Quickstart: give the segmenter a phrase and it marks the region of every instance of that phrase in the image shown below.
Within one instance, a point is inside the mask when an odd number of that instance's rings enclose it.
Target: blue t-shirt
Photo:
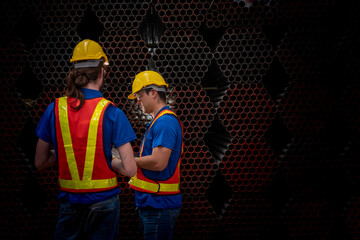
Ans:
[[[147,134],[144,144],[142,156],[151,155],[154,147],[162,146],[171,149],[172,151],[167,167],[162,171],[153,171],[142,169],[145,176],[154,180],[165,180],[171,177],[175,170],[181,153],[182,141],[182,131],[178,120],[174,115],[166,114],[157,119]],[[181,207],[182,203],[182,199],[181,194],[167,195],[158,195],[137,191],[135,191],[135,203],[137,207],[150,207],[163,209],[176,208]],[[158,111],[160,112],[165,109],[171,109],[167,106]],[[146,126],[146,132],[151,124],[151,123]]]
[[[111,146],[116,148],[120,146],[136,139],[136,136],[126,116],[123,111],[111,104],[109,104],[105,111],[103,119],[103,140],[105,156],[109,166],[112,170],[111,163],[112,157],[111,150]],[[55,128],[55,113],[54,109],[55,105],[53,101],[47,108],[40,120],[37,127],[36,132],[37,136],[44,141],[53,145],[57,157],[57,144]],[[102,201],[118,194],[121,192],[119,187],[107,191],[91,193],[73,193],[62,191],[60,189],[59,199],[64,199],[74,203],[92,203]],[[103,97],[100,91],[90,89],[82,88],[85,98],[85,100],[94,98]]]

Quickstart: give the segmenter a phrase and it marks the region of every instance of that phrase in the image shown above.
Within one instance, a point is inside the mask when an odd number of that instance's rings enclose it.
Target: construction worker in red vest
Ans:
[[[135,203],[138,210],[140,221],[140,226],[145,240],[152,239],[156,239],[171,240],[173,235],[176,221],[180,213],[182,202],[182,198],[180,192],[180,163],[182,152],[183,137],[182,126],[178,118],[166,103],[166,91],[168,86],[161,75],[154,71],[144,71],[136,75],[132,85],[132,93],[127,97],[130,99],[136,99],[137,104],[144,113],[149,114],[153,117],[152,122],[148,124],[141,144],[139,157],[134,158],[138,167],[137,174],[129,180],[130,187],[135,190]]]
[[[36,149],[35,164],[38,170],[57,165],[59,170],[58,182],[61,190],[58,197],[60,204],[58,220],[55,232],[55,239],[118,239],[118,228],[120,208],[119,198],[120,190],[117,179],[117,172],[130,177],[135,176],[137,169],[132,148],[130,142],[136,139],[136,135],[124,113],[111,102],[103,98],[100,90],[104,82],[105,70],[109,62],[100,45],[94,41],[87,39],[80,42],[75,48],[71,60],[74,65],[67,77],[66,93],[64,97],[58,98],[48,106],[37,127],[36,132],[39,138]],[[118,149],[120,158],[112,159],[112,148]]]

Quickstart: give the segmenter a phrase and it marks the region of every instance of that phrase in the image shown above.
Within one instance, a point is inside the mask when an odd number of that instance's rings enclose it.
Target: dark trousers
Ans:
[[[149,207],[139,208],[138,210],[140,222],[140,227],[143,234],[144,240],[170,240],[172,239],[176,221],[180,213],[181,208],[166,209],[157,209]]]
[[[118,195],[101,202],[90,204],[77,204],[66,201],[60,203],[59,214],[58,220],[55,233],[55,240],[67,240],[84,239],[93,240],[100,239],[104,240],[111,239],[118,239],[119,225],[120,204]]]

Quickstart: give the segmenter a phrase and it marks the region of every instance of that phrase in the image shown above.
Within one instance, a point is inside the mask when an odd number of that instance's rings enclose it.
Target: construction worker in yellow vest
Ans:
[[[144,71],[136,75],[132,85],[132,92],[127,98],[134,99],[143,112],[151,115],[153,119],[146,127],[146,131],[141,143],[139,157],[135,158],[138,169],[136,175],[130,179],[129,184],[135,191],[135,202],[140,218],[140,227],[143,234],[144,240],[151,239],[164,239],[168,240],[172,239],[176,221],[180,213],[182,202],[182,198],[180,192],[180,165],[183,148],[183,136],[181,123],[176,115],[166,103],[166,93],[168,85],[160,74],[154,71]]]
[[[66,96],[58,98],[48,106],[39,123],[36,132],[39,138],[36,149],[35,164],[39,170],[52,166],[58,165],[59,175],[58,182],[61,189],[59,195],[60,206],[58,220],[55,232],[55,239],[118,239],[119,231],[118,227],[120,210],[119,195],[121,191],[118,185],[117,172],[130,177],[134,176],[137,169],[132,148],[130,142],[136,139],[136,135],[124,113],[112,103],[102,97],[100,90],[104,82],[105,70],[109,62],[100,45],[94,41],[87,39],[80,42],[75,48],[70,62],[74,63],[73,68],[67,76]],[[112,148],[117,148],[121,159],[112,159]],[[55,150],[50,150],[52,145]]]

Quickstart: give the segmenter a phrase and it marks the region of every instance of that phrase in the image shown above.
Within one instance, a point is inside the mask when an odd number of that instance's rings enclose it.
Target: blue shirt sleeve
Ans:
[[[157,120],[153,126],[153,137],[152,148],[154,148],[158,146],[162,146],[170,149],[173,150],[175,149],[176,141],[177,137],[178,139],[178,134],[182,132],[180,128],[179,123],[175,116],[171,115],[165,115],[163,116]]]
[[[104,124],[105,127],[110,126],[112,126],[111,133],[112,137],[111,141],[114,147],[116,148],[124,144],[132,141],[136,139],[136,136],[130,123],[126,116],[121,109],[118,108],[111,104],[110,104],[106,112],[107,113],[108,120],[112,123],[110,124]],[[106,129],[104,133],[108,132]]]
[[[53,119],[54,111],[54,107],[55,105],[53,101],[47,108],[41,118],[37,126],[36,131],[37,136],[44,141],[48,143],[53,144],[51,133],[51,122]]]

